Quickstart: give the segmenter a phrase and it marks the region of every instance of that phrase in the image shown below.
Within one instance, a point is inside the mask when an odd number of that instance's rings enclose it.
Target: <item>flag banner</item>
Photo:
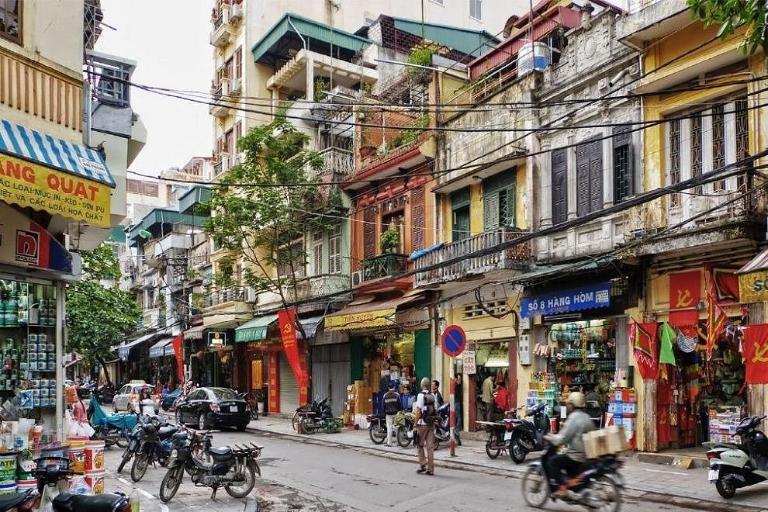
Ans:
[[[669,274],[669,303],[670,307],[669,320],[670,325],[677,327],[696,324],[698,317],[698,312],[697,307],[701,297],[701,273],[698,269],[693,271],[679,272]]]
[[[717,302],[723,304],[739,302],[740,293],[738,276],[735,274],[733,269],[712,268],[711,270]]]
[[[706,337],[706,356],[708,361],[712,359],[713,352],[719,337],[725,330],[728,320],[727,316],[718,303],[714,273],[711,270],[708,274],[707,292],[708,306],[708,313]]]
[[[293,372],[299,386],[304,388],[308,387],[308,377],[305,366],[303,365],[296,334],[296,308],[279,310],[278,315],[278,320],[284,352]]]
[[[657,379],[659,366],[657,336],[656,337],[657,327],[656,322],[644,323],[633,322],[630,326],[630,341],[633,347],[634,356],[636,360],[638,370],[644,380],[653,380]]]
[[[768,384],[768,324],[754,324],[745,327],[744,341],[743,345],[746,370],[746,376],[745,380],[747,384]]]
[[[183,345],[183,335],[178,335],[173,339],[172,344],[173,349],[176,363],[177,367],[177,375],[179,382],[183,384],[185,380],[184,377]]]
[[[677,333],[673,327],[668,323],[665,322],[661,328],[661,337],[660,335],[661,345],[659,360],[661,364],[667,364],[675,366],[676,365],[676,361],[673,348],[674,344],[677,340]]]

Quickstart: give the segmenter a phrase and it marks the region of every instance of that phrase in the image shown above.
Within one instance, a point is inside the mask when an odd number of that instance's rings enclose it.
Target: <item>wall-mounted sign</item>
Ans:
[[[227,343],[227,333],[218,331],[212,331],[208,333],[208,347],[215,349],[224,347]]]
[[[552,315],[592,309],[605,308],[610,306],[610,299],[611,283],[602,283],[580,288],[550,293],[532,297],[526,297],[521,300],[521,318],[527,318],[538,315]]]
[[[57,271],[67,273],[73,273],[72,256],[61,243],[54,238],[49,232],[22,213],[11,207],[0,202],[0,254],[0,262],[11,265]]]
[[[462,370],[464,374],[471,375],[476,374],[476,365],[475,350],[464,350],[461,356],[462,360]]]
[[[740,302],[745,303],[752,303],[768,301],[768,270],[761,270],[739,275],[739,286]]]

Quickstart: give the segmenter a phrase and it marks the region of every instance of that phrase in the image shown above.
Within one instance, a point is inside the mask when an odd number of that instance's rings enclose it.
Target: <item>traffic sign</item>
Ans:
[[[464,331],[459,325],[451,324],[446,327],[443,332],[441,338],[442,349],[445,354],[452,357],[455,357],[461,354],[464,350],[466,346],[466,335]]]

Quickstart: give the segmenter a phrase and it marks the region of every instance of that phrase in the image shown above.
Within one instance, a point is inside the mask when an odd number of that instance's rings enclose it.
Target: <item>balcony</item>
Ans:
[[[618,39],[641,49],[643,43],[652,40],[661,38],[678,30],[690,23],[690,16],[687,12],[688,8],[685,0],[629,0],[629,16],[624,17],[618,25],[616,35]]]
[[[322,160],[322,167],[316,171],[308,165],[305,171],[309,177],[318,179],[327,178],[328,181],[339,181],[352,175],[354,168],[354,159],[353,152],[335,147],[329,147],[318,152]]]
[[[343,291],[349,289],[350,283],[350,276],[342,274],[328,274],[308,277],[298,280],[295,286],[287,286],[285,292],[286,300],[290,302],[299,301],[315,297],[320,297],[331,294],[335,294]]]
[[[351,90],[357,88],[360,82],[374,84],[378,77],[377,71],[340,59],[302,48],[269,78],[266,85],[268,89],[282,89],[306,92],[307,84],[307,74],[310,73],[310,79],[322,77],[317,73],[322,69],[326,73],[333,73],[333,83]],[[306,98],[311,101],[323,99],[319,93],[316,97]]]
[[[414,260],[414,268],[417,273],[414,280],[414,287],[421,287],[432,286],[473,276],[480,275],[499,270],[516,269],[524,269],[531,261],[531,242],[523,242],[508,249],[477,257],[467,257],[472,253],[496,247],[501,243],[512,241],[529,232],[507,228],[501,228],[489,231],[455,242],[448,243]],[[422,272],[419,269],[459,258],[458,262],[442,267]]]
[[[232,113],[232,109],[228,97],[230,93],[230,84],[229,79],[224,78],[211,89],[211,104],[209,107],[209,114],[220,119],[224,119]]]
[[[225,48],[230,43],[233,38],[233,30],[230,21],[230,8],[226,5],[222,5],[214,14],[212,18],[213,29],[210,35],[210,44],[215,47],[221,49]]]
[[[147,329],[166,328],[166,310],[158,307],[152,307],[144,310],[142,318],[144,328]]]
[[[246,301],[246,290],[241,287],[239,288],[227,288],[214,290],[207,294],[204,301],[204,307],[209,308],[220,307],[229,303],[244,302]]]
[[[406,272],[407,266],[408,256],[403,254],[388,253],[373,257],[364,259],[362,264],[363,268],[362,273],[362,281],[368,281],[381,278],[394,276]]]
[[[244,16],[244,8],[242,3],[233,3],[229,9],[229,24],[233,26],[238,26],[242,20]]]

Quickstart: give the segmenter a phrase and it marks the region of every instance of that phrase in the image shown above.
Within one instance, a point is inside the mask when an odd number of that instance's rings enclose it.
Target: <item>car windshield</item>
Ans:
[[[228,400],[237,399],[237,393],[233,390],[225,388],[209,388],[216,400]]]

